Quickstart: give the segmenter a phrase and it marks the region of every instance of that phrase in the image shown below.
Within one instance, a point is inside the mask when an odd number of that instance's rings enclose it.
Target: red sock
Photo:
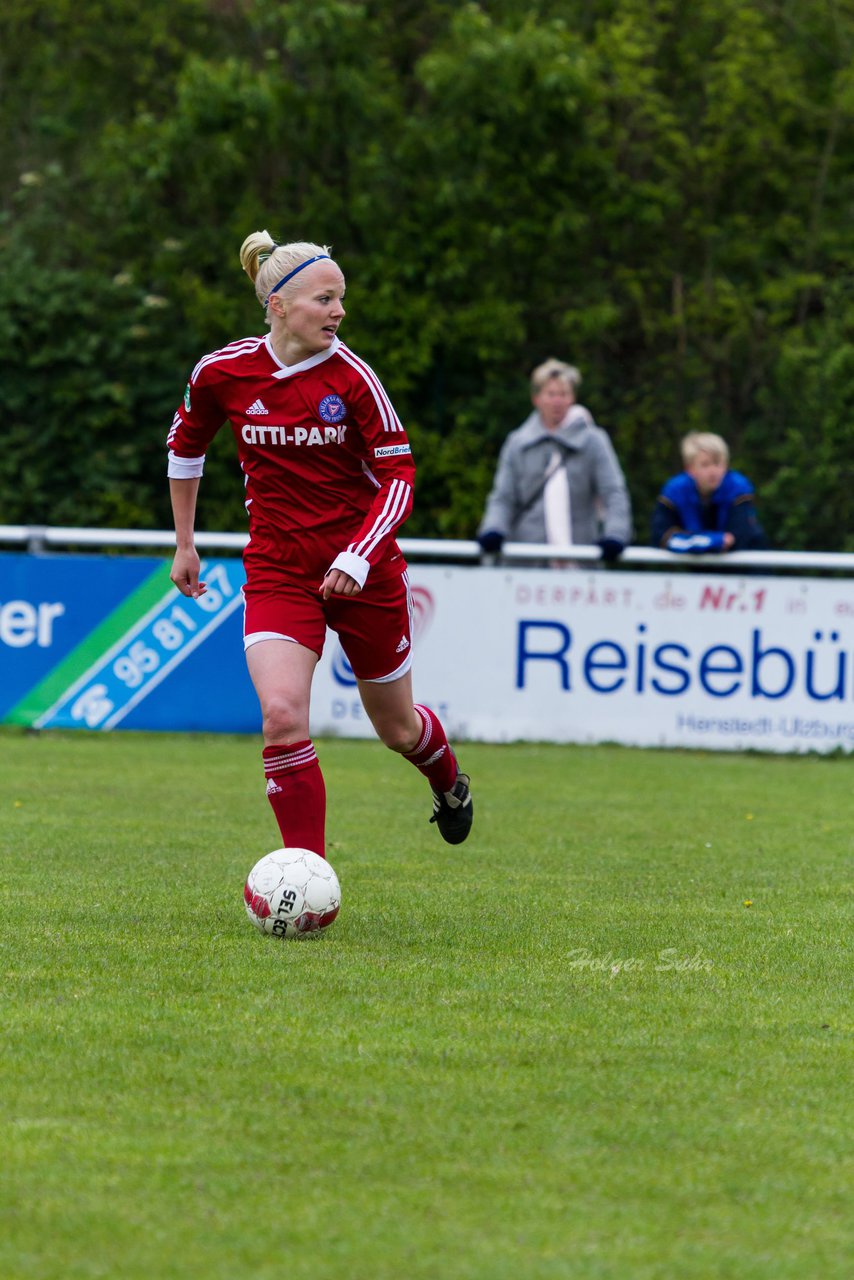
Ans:
[[[267,746],[263,751],[265,777],[268,781],[266,791],[279,827],[284,847],[310,849],[325,858],[325,825],[326,799],[325,784],[313,744],[309,739],[284,746]]]
[[[437,716],[427,707],[416,704],[415,709],[420,715],[423,725],[423,733],[415,749],[403,757],[408,760],[428,779],[433,790],[440,792],[450,791],[454,786],[458,771],[456,759],[447,739],[443,726]]]

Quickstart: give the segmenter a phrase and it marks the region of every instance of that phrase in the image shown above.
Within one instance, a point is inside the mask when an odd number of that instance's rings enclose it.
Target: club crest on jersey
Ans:
[[[336,394],[329,394],[322,399],[318,406],[319,415],[323,421],[332,424],[339,422],[346,416],[347,408],[341,397]]]

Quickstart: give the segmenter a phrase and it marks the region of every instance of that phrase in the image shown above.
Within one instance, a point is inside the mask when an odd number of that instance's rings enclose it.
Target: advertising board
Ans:
[[[572,570],[412,565],[410,569],[414,611],[414,685],[416,699],[437,708],[453,737],[496,742],[519,740],[799,752],[854,748],[854,581],[781,576]],[[151,557],[0,555],[0,721],[42,728],[193,730],[259,733],[260,715],[242,654],[242,564],[237,558],[208,558],[204,567],[209,593],[196,601],[184,599],[168,581],[169,562]],[[351,669],[331,632],[313,684],[312,733],[371,737]]]

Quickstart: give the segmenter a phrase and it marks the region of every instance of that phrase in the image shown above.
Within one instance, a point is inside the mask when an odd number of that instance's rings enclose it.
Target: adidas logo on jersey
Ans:
[[[246,415],[267,415],[269,412],[260,399],[258,399],[244,411]]]
[[[409,641],[405,635],[404,635],[397,646],[395,652],[400,653],[406,650],[409,646]]]

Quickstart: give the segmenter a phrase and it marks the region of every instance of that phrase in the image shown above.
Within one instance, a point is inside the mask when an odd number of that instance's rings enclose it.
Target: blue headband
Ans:
[[[270,291],[263,306],[267,306],[271,297],[275,293],[285,284],[298,273],[310,265],[320,260],[329,258],[329,254],[321,254],[304,261],[279,280],[275,286]]]

